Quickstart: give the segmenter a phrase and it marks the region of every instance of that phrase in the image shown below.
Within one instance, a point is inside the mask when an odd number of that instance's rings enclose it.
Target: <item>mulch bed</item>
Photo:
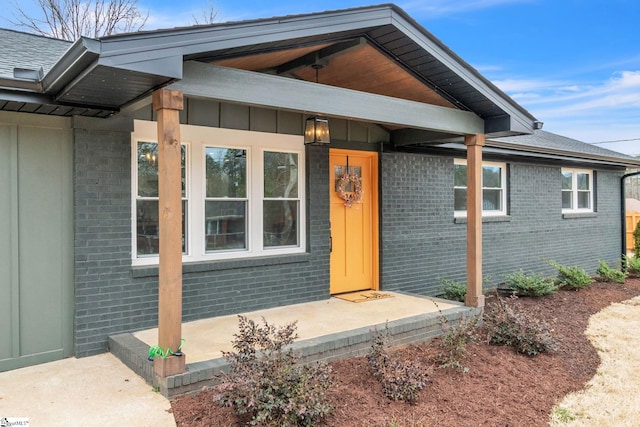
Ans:
[[[612,303],[626,300],[640,295],[640,278],[628,279],[624,285],[598,282],[580,291],[561,291],[551,296],[536,298],[519,298],[518,303],[552,324],[555,336],[559,338],[559,348],[553,353],[529,357],[515,353],[513,349],[481,343],[468,345],[465,365],[470,371],[465,374],[452,369],[434,369],[428,385],[421,393],[417,403],[413,405],[388,400],[382,393],[379,383],[373,378],[365,358],[355,358],[332,363],[334,384],[329,394],[335,411],[319,425],[336,427],[377,426],[383,427],[436,426],[547,426],[552,407],[566,394],[582,389],[587,381],[594,375],[599,364],[599,356],[584,334],[589,317]],[[242,426],[231,410],[217,406],[212,400],[213,391],[203,391],[198,394],[178,398],[172,401],[172,410],[179,427],[210,426]],[[398,356],[417,359],[429,367],[438,351],[436,340],[429,343],[398,349]]]

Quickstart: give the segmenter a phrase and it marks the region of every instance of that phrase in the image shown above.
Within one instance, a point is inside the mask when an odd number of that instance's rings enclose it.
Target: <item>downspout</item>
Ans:
[[[621,236],[622,248],[621,253],[622,255],[621,264],[623,271],[626,271],[627,266],[626,263],[626,205],[625,182],[626,178],[634,176],[640,175],[640,171],[624,174],[621,178],[621,183],[620,187],[621,195]]]

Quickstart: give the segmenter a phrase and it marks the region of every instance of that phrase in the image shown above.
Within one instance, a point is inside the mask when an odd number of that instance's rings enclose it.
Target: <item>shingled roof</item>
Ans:
[[[14,68],[21,68],[33,70],[43,69],[45,75],[58,60],[68,49],[73,44],[67,41],[6,29],[0,29],[0,61],[0,77],[9,78],[14,78]]]
[[[622,163],[636,165],[640,165],[640,159],[624,154],[557,134],[541,130],[535,130],[533,134],[494,138],[487,141],[487,146],[499,148],[506,148],[524,151],[529,151],[539,153],[569,155],[574,155],[577,157],[596,160],[602,160],[607,159],[618,160]]]

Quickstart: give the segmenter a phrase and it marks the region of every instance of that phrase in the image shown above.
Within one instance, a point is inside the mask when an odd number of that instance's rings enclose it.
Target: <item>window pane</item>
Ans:
[[[570,172],[562,172],[562,189],[564,190],[568,190],[572,189],[572,173]]]
[[[579,191],[578,194],[578,209],[589,209],[590,207],[590,192],[588,191]]]
[[[501,168],[497,166],[483,166],[482,171],[483,169],[483,182],[482,184],[484,188],[501,188]]]
[[[159,209],[157,200],[137,200],[136,206],[137,252],[138,255],[150,255],[159,253],[159,232],[158,211]],[[186,253],[186,239],[185,235],[187,212],[187,203],[184,199],[182,202],[182,252]]]
[[[263,243],[264,247],[287,246],[298,246],[298,235],[299,201],[267,200],[264,203]]]
[[[458,211],[462,211],[466,210],[467,197],[467,193],[466,188],[464,189],[463,189],[458,188],[454,189],[454,210]]]
[[[206,147],[206,197],[222,197],[245,198],[247,194],[246,189],[246,150],[240,149],[228,149],[224,148]]]
[[[143,142],[138,142],[138,197],[158,197],[158,147],[157,143]],[[183,144],[181,147],[181,187],[182,193],[181,197],[185,197],[186,191],[186,148]]]
[[[264,197],[269,198],[298,198],[298,155],[294,153],[264,152]]]
[[[483,211],[502,211],[502,190],[488,190],[484,189],[483,192]]]
[[[467,165],[455,164],[454,167],[454,186],[461,186],[466,187],[467,183],[466,182],[466,177]]]
[[[589,190],[589,174],[583,173],[577,173],[577,189],[580,190]]]
[[[158,164],[157,143],[140,142],[138,144],[138,197],[158,197]]]
[[[205,233],[206,251],[210,251],[236,249],[243,249],[247,247],[246,242],[246,201],[205,201]]]
[[[572,191],[562,191],[562,208],[565,209],[571,209],[573,208],[572,201]]]

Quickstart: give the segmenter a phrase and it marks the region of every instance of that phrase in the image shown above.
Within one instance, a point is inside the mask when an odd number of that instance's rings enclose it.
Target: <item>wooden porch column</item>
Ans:
[[[482,177],[482,148],[485,144],[485,135],[480,133],[475,135],[466,135],[464,141],[467,148],[467,264],[467,292],[464,305],[472,307],[484,307],[484,296],[482,292]]]
[[[179,111],[183,109],[183,94],[179,91],[161,89],[154,92],[152,96],[153,108],[157,113],[158,155],[159,224],[159,275],[158,344],[163,350],[170,349],[175,353],[181,343],[182,301],[182,210],[181,155]],[[164,377],[185,372],[185,356],[171,356],[166,358],[158,357],[154,358],[154,369],[157,374]]]

